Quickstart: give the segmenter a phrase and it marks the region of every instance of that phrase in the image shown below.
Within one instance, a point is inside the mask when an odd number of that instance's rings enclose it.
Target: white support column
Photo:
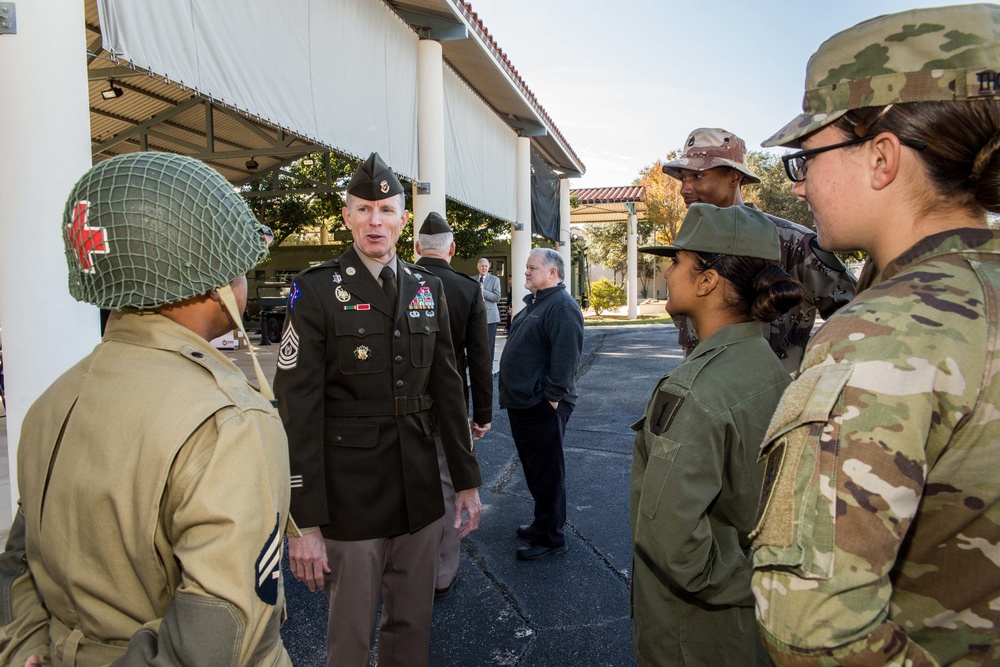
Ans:
[[[518,137],[516,141],[516,208],[517,218],[511,232],[511,257],[510,268],[512,297],[511,301],[513,313],[517,313],[524,305],[523,298],[529,293],[525,285],[524,273],[528,256],[531,250],[531,179],[530,156],[530,139],[526,137]]]
[[[569,179],[563,177],[560,181],[560,245],[558,250],[562,256],[566,273],[565,280],[566,288],[569,293],[573,294],[572,283],[574,277],[572,263],[570,228],[570,217],[571,213],[570,200],[570,188]]]
[[[421,224],[431,211],[446,217],[445,158],[443,68],[442,48],[439,42],[427,38],[418,42],[418,181],[430,184],[429,194],[419,194],[417,183],[413,188],[414,244]]]
[[[25,412],[50,383],[99,343],[99,310],[72,300],[67,289],[67,270],[62,241],[62,213],[70,188],[92,164],[83,3],[78,0],[53,0],[46,2],[16,2],[17,33],[0,35],[0,87],[4,96],[0,108],[0,126],[3,130],[0,175],[4,196],[0,197],[0,321],[3,331],[3,353],[7,412],[6,423],[11,498],[17,500],[16,451]]]
[[[628,229],[627,248],[628,316],[628,320],[636,320],[638,315],[637,302],[639,287],[638,282],[637,219],[633,202],[625,204],[629,210]]]

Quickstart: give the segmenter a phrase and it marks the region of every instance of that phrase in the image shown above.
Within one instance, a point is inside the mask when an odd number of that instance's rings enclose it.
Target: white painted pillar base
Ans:
[[[530,157],[530,139],[526,137],[518,137],[516,141],[516,224],[512,226],[511,237],[511,259],[510,268],[512,297],[511,301],[512,312],[516,314],[524,306],[523,299],[529,292],[525,285],[524,271],[531,248],[531,180]],[[520,225],[522,229],[516,229]]]
[[[631,208],[628,223],[627,255],[628,289],[628,320],[636,320],[638,315],[637,304],[639,285],[637,277],[638,272],[637,241],[637,218],[633,208]]]
[[[4,91],[0,111],[0,126],[3,130],[3,148],[0,157],[0,183],[4,184],[0,205],[0,307],[7,409],[6,424],[12,501],[17,501],[16,451],[25,412],[50,383],[99,344],[99,311],[94,307],[76,302],[68,293],[67,267],[63,249],[62,218],[65,201],[73,185],[91,165],[89,103],[85,53],[84,6],[79,0],[51,0],[47,2],[16,2],[17,33],[0,36],[0,90]]]
[[[566,290],[573,295],[573,282],[574,276],[572,262],[570,227],[570,217],[571,213],[570,200],[570,188],[569,179],[563,177],[560,181],[560,245],[557,249],[562,256],[566,273],[565,278]]]
[[[424,39],[418,42],[418,180],[430,184],[430,194],[418,194],[417,185],[413,185],[414,244],[419,231],[419,227],[431,211],[446,217],[445,150],[445,134],[442,47],[438,41]]]

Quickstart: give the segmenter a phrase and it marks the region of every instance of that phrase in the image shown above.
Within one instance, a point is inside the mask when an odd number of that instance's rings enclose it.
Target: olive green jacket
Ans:
[[[22,665],[29,655],[40,654],[54,665],[147,664],[220,665],[290,665],[278,633],[284,606],[280,561],[289,501],[287,447],[279,416],[232,362],[192,331],[152,312],[112,313],[103,342],[93,352],[55,381],[26,414],[18,452],[19,509],[0,567],[0,665]]]
[[[790,378],[760,333],[760,323],[750,322],[726,327],[702,341],[678,368],[659,382],[650,399],[645,416],[633,427],[637,430],[631,480],[631,521],[634,546],[633,585],[634,647],[639,665],[744,665],[767,664],[758,639],[750,587],[752,568],[748,555],[749,539],[762,482],[763,466],[758,460],[760,444],[771,416]]]

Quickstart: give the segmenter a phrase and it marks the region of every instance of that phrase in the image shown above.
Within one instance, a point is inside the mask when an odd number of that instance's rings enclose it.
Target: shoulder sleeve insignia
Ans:
[[[656,435],[662,434],[670,425],[680,407],[684,401],[684,396],[665,391],[659,391],[651,408],[647,422],[650,432]]]
[[[289,294],[289,298],[288,305],[289,311],[294,311],[295,304],[301,295],[301,291],[296,280],[293,280],[292,286]]]

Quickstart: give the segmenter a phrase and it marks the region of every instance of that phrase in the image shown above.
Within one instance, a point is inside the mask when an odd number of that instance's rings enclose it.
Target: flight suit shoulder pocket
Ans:
[[[325,432],[325,446],[364,448],[374,448],[378,441],[379,427],[378,423],[348,421],[337,419],[326,419]]]
[[[755,566],[779,566],[791,568],[804,578],[827,578],[832,575],[836,508],[836,491],[843,391],[853,371],[853,363],[843,362],[812,367],[805,371],[787,389],[773,417],[762,447],[762,455],[766,461],[765,474],[755,527],[750,535],[753,540]]]

